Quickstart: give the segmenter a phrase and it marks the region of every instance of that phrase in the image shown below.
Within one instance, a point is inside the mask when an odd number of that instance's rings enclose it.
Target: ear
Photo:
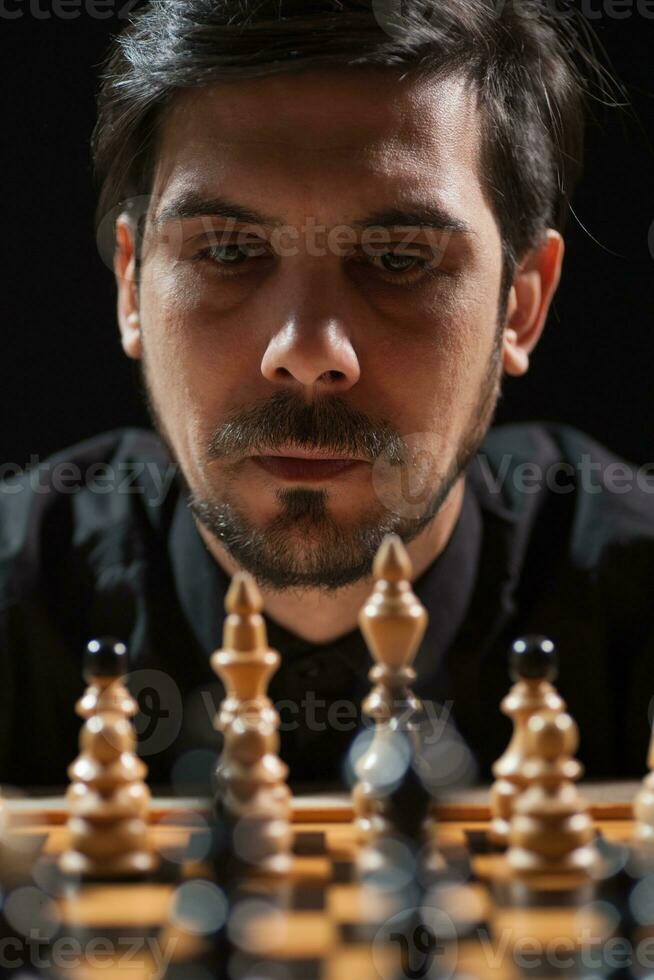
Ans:
[[[544,241],[525,255],[517,267],[510,292],[502,350],[502,361],[505,373],[515,376],[525,375],[529,367],[529,356],[540,338],[552,299],[559,283],[564,252],[564,241],[556,230],[548,229]]]
[[[135,269],[136,258],[134,244],[134,231],[132,223],[126,214],[121,214],[116,222],[115,237],[114,269],[118,292],[118,304],[117,311],[123,349],[126,355],[133,359],[141,359],[141,329],[138,298],[138,290]]]

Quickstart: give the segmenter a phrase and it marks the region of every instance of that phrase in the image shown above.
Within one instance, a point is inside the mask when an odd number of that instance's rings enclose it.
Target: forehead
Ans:
[[[478,206],[482,192],[479,181],[480,119],[475,94],[462,78],[413,79],[398,70],[365,66],[356,68],[323,68],[224,83],[178,93],[160,123],[154,194],[163,204],[179,190],[215,191],[218,185],[255,191],[258,186],[268,199],[273,194],[307,204],[319,200],[326,210],[332,191],[341,201],[349,188],[359,209],[367,193],[377,202],[386,187],[396,195],[403,188],[436,190],[455,207],[465,195],[469,206]]]

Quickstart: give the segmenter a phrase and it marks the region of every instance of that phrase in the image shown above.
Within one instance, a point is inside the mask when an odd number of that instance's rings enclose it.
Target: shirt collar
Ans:
[[[482,522],[479,506],[472,488],[466,478],[460,514],[444,550],[414,583],[414,591],[430,614],[424,639],[417,653],[414,666],[422,682],[428,680],[440,669],[444,656],[464,621],[472,596],[476,579],[482,538]]]

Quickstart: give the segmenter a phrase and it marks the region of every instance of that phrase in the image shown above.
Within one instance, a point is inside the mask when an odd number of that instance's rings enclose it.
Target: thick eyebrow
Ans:
[[[216,217],[230,219],[246,224],[276,226],[284,224],[281,218],[272,217],[249,209],[221,196],[206,198],[191,192],[173,200],[160,211],[153,220],[153,224],[158,228],[168,221],[190,219],[202,217]]]
[[[435,203],[431,203],[412,205],[407,208],[393,208],[381,210],[368,215],[363,219],[353,221],[352,226],[358,228],[367,228],[372,226],[388,228],[414,228],[425,227],[464,234],[473,234],[472,229],[468,223],[450,214],[446,209]]]
[[[245,224],[277,227],[286,224],[282,218],[264,214],[245,207],[222,196],[206,198],[194,193],[187,193],[173,200],[160,211],[152,221],[158,229],[168,221],[210,217],[229,219]],[[372,227],[397,228],[414,228],[425,227],[465,234],[473,234],[471,227],[464,221],[452,215],[437,203],[428,202],[401,208],[396,207],[380,210],[352,222],[352,227],[364,229]]]

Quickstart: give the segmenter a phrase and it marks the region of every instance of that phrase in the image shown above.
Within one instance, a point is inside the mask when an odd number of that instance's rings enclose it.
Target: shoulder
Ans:
[[[156,433],[141,429],[125,428],[110,431],[71,446],[43,460],[32,460],[29,468],[23,470],[5,465],[0,482],[0,603],[5,605],[42,575],[46,564],[65,563],[67,555],[86,552],[102,547],[104,541],[116,538],[120,529],[138,524],[156,529],[163,520],[174,495],[176,470]],[[127,532],[122,538],[130,540]]]
[[[468,474],[483,507],[508,518],[534,525],[540,522],[552,523],[552,534],[565,528],[573,558],[578,565],[595,566],[609,545],[625,545],[642,540],[649,546],[654,535],[654,466],[638,466],[624,459],[576,428],[558,423],[541,422],[530,424],[515,424],[495,427],[489,431]]]

